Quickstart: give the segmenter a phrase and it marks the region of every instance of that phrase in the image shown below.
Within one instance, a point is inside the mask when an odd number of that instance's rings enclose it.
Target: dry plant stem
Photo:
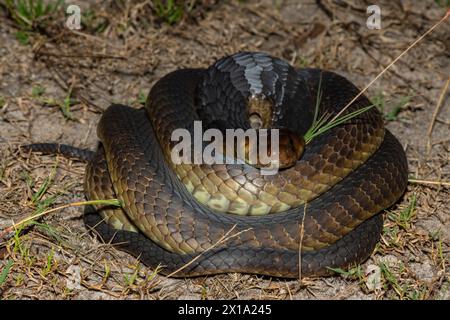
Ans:
[[[250,228],[246,229],[232,235],[229,234],[235,229],[236,225],[235,225],[229,230],[215,243],[210,247],[196,256],[194,258],[184,265],[168,275],[166,276],[170,278],[179,272],[183,270],[190,265],[200,258],[202,255],[218,246],[219,245],[224,243],[230,239],[250,230],[252,229]]]
[[[450,14],[450,9],[449,9],[444,17],[435,24],[429,29],[421,36],[417,39],[406,49],[398,56],[387,66],[371,81],[339,112],[330,120],[334,121],[354,102],[380,77],[393,65],[404,55],[419,42],[447,19]]]
[[[438,181],[430,180],[412,179],[408,179],[408,182],[412,183],[421,184],[441,185],[446,186],[450,186],[450,182],[446,181]]]
[[[445,95],[447,91],[450,81],[450,77],[449,77],[446,82],[441,92],[435,109],[428,129],[428,135],[427,150],[428,154],[431,150],[431,145],[432,147],[431,141],[432,133],[434,125],[435,122],[440,109],[443,104]]]
[[[96,200],[76,202],[71,203],[54,208],[44,211],[38,214],[32,215],[24,219],[17,223],[15,223],[9,227],[6,228],[0,235],[0,239],[9,233],[15,230],[26,223],[30,221],[40,217],[59,210],[71,207],[81,206],[88,205],[95,205],[104,204],[115,205],[114,202],[115,201],[119,203],[117,199],[111,199],[109,200]]]
[[[304,233],[304,224],[305,220],[307,203],[305,203],[304,208],[304,210],[301,224],[300,229],[300,237],[298,255],[298,264],[299,262],[298,268],[299,282],[301,285],[302,277],[302,273],[301,266],[302,260],[301,256],[302,250],[302,245]]]

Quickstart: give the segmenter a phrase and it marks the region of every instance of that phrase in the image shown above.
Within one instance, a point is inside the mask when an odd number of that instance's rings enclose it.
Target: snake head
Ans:
[[[257,95],[253,95],[248,98],[247,105],[247,112],[251,128],[254,129],[270,128],[272,124],[272,117],[274,106],[274,104],[272,100],[261,95],[255,96]]]
[[[287,129],[281,128],[283,129],[262,129],[258,130],[257,140],[255,145],[255,140],[247,139],[243,140],[243,146],[245,158],[244,161],[248,164],[258,168],[265,168],[269,167],[282,169],[294,166],[303,154],[305,143],[304,138]]]
[[[295,165],[302,155],[304,151],[305,143],[304,138],[287,129],[279,129],[279,140],[278,157],[279,161],[278,168],[288,168]],[[277,151],[273,150],[274,154]]]

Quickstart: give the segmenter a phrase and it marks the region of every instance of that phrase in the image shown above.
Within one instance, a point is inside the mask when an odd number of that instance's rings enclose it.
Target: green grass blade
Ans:
[[[313,122],[313,127],[316,123],[319,111],[319,109],[322,97],[322,92],[321,88],[322,80],[322,73],[321,71],[320,75],[318,87],[317,96],[316,102],[314,115]]]
[[[109,199],[105,200],[94,200],[86,201],[85,205],[106,205],[113,206],[122,207],[122,204],[120,200],[116,199]]]
[[[13,264],[13,260],[8,260],[8,261],[5,267],[2,271],[0,275],[0,287],[4,284],[6,280],[10,270]]]
[[[56,174],[57,164],[55,164],[55,165],[52,170],[52,171],[49,175],[44,181],[37,192],[33,194],[32,198],[31,200],[33,204],[35,204],[40,201],[43,196],[47,191],[51,184]]]
[[[36,5],[34,7],[34,14],[37,19],[45,14],[44,9],[44,5],[42,0],[37,0],[36,3]]]
[[[325,122],[329,120],[329,115],[324,118],[319,120],[315,126],[314,126],[304,135],[305,143],[308,144],[311,140],[329,130],[350,120],[355,117],[369,110],[375,106],[374,104],[368,106],[354,111],[348,114],[339,117],[327,123]]]
[[[389,121],[393,121],[397,120],[399,113],[407,106],[411,99],[411,96],[404,96],[400,98],[400,100],[394,106],[392,110],[388,112],[385,116],[385,120]]]
[[[316,135],[317,131],[322,127],[323,127],[330,117],[332,115],[328,114],[322,114],[316,124],[314,125],[305,133],[304,138],[306,144],[310,142]]]
[[[373,107],[375,105],[371,105],[357,110],[349,114],[340,117],[333,121],[331,121],[327,124],[325,125],[321,128],[318,130],[328,130],[348,121],[367,111]]]

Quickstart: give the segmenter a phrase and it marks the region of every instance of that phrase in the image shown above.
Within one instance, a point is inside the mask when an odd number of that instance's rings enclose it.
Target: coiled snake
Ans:
[[[45,144],[31,144],[31,150],[60,153],[89,160],[85,177],[85,191],[88,199],[103,199],[118,198],[123,204],[122,208],[105,207],[87,208],[84,223],[97,231],[104,241],[115,243],[151,267],[161,266],[161,273],[180,277],[231,272],[252,273],[284,277],[328,274],[331,268],[346,267],[363,261],[369,256],[379,239],[382,227],[381,211],[394,203],[405,191],[407,180],[407,163],[404,151],[394,136],[384,128],[381,114],[373,108],[318,136],[305,146],[301,156],[289,167],[281,170],[275,175],[262,175],[258,168],[245,164],[175,164],[170,160],[171,134],[175,128],[184,128],[192,133],[194,120],[201,120],[205,128],[253,128],[252,118],[256,115],[259,127],[279,128],[288,131],[288,136],[302,137],[314,122],[316,101],[320,101],[319,114],[335,115],[360,91],[341,75],[317,69],[295,69],[286,62],[263,53],[242,52],[220,59],[207,69],[184,69],[173,72],[160,79],[151,90],[144,109],[135,109],[121,105],[111,105],[102,115],[97,132],[101,143],[96,153],[63,145]],[[360,96],[343,114],[371,105],[366,97]]]

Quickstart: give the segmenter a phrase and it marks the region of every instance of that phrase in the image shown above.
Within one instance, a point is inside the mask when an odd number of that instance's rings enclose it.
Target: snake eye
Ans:
[[[252,113],[249,117],[249,120],[251,128],[256,129],[260,129],[262,126],[263,122],[260,115],[256,113]]]

